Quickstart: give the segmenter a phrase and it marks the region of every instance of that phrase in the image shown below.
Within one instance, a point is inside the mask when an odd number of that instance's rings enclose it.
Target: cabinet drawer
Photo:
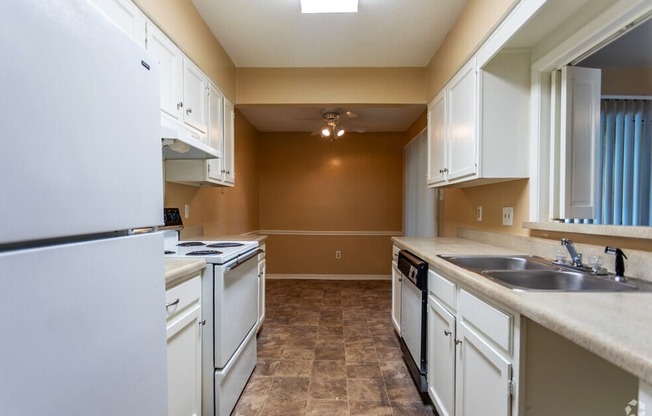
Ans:
[[[199,275],[187,281],[166,291],[166,302],[165,306],[168,320],[194,303],[199,303],[201,296],[201,275]]]
[[[512,325],[513,319],[512,315],[503,312],[488,304],[469,293],[464,290],[460,290],[459,299],[459,309],[461,318],[466,321],[500,347],[505,351],[511,353],[512,345]]]
[[[430,294],[442,302],[446,306],[455,312],[457,306],[456,301],[456,285],[433,270],[428,270],[428,287]]]
[[[258,259],[259,262],[265,259],[266,257],[266,245],[264,244],[259,246],[259,250]]]

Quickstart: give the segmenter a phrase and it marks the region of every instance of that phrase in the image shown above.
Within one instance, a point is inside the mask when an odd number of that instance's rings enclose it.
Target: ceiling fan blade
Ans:
[[[343,111],[340,115],[340,117],[345,116],[343,117],[352,118],[356,118],[359,116],[356,113],[348,110],[343,110]]]

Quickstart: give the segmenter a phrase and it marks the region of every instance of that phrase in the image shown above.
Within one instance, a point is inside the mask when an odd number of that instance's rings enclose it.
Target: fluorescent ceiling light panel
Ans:
[[[302,13],[354,13],[358,11],[358,0],[300,0]]]

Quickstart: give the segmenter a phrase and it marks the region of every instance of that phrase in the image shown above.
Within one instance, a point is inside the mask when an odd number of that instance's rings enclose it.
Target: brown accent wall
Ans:
[[[202,69],[202,70],[233,102],[236,97],[236,68],[232,61],[192,4],[190,0],[133,0],[137,5],[162,31],[168,35],[189,58]]]
[[[442,88],[471,56],[478,46],[501,20],[516,2],[516,0],[468,0],[460,16],[431,60],[426,69],[426,96],[428,101],[435,97]]]
[[[237,104],[398,104],[425,104],[425,68],[237,68]]]
[[[601,87],[603,95],[652,95],[652,68],[622,68],[611,67],[607,68],[602,68],[602,83]]]
[[[270,235],[268,242],[268,273],[345,274],[390,274],[391,245],[389,235],[376,236],[354,235],[361,232],[400,232],[402,227],[402,150],[407,140],[404,133],[351,133],[333,142],[305,133],[261,133],[259,145],[260,229],[278,232],[299,231],[309,234],[319,232],[347,232],[353,235]],[[335,261],[335,250],[342,250],[342,259]]]
[[[179,207],[182,213],[184,204],[190,204],[190,215],[188,219],[184,219],[184,225],[189,226],[200,225],[204,227],[204,235],[216,236],[245,233],[258,230],[259,209],[258,190],[259,179],[257,166],[259,157],[257,144],[258,140],[258,133],[255,128],[236,110],[235,127],[235,146],[236,186],[232,188],[222,187],[212,187],[200,188],[166,182],[165,193],[165,207]]]

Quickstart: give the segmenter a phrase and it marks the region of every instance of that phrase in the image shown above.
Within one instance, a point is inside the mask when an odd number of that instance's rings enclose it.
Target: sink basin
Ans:
[[[522,255],[505,256],[471,255],[438,255],[442,259],[473,272],[479,273],[495,282],[513,290],[530,291],[564,291],[573,292],[577,291],[610,292],[627,292],[631,291],[652,292],[652,282],[643,280],[630,278],[624,283],[617,282],[605,276],[598,276],[562,268],[563,267],[541,257]]]
[[[640,289],[627,283],[621,283],[603,278],[575,272],[555,270],[523,270],[519,271],[511,270],[489,270],[481,272],[483,275],[498,283],[515,290],[562,291],[635,291]]]
[[[518,255],[512,256],[496,256],[474,255],[457,256],[451,255],[440,255],[440,257],[458,266],[476,271],[495,270],[555,270],[554,266],[549,262],[542,258],[534,256],[522,256]]]

